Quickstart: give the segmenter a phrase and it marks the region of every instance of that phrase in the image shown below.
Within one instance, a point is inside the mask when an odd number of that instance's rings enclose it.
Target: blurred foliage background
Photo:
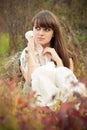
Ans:
[[[46,9],[52,11],[58,18],[61,24],[63,30],[63,34],[67,45],[73,57],[73,59],[75,67],[74,71],[76,75],[80,80],[81,82],[81,78],[86,85],[87,88],[87,0],[0,0],[0,100],[0,130],[7,130],[5,129],[14,130],[22,130],[27,129],[31,130],[33,128],[39,129],[38,128],[43,130],[44,128],[48,129],[63,129],[72,130],[70,129],[86,130],[87,128],[87,96],[86,98],[82,98],[78,95],[77,94],[78,100],[74,101],[73,97],[71,96],[70,100],[72,100],[71,102],[65,103],[64,104],[59,101],[58,106],[58,111],[59,112],[55,113],[48,111],[50,109],[42,108],[42,109],[37,107],[36,109],[32,109],[32,107],[30,107],[30,102],[33,98],[33,95],[27,96],[24,97],[21,92],[24,82],[23,78],[20,73],[18,62],[19,57],[21,53],[21,52],[26,45],[25,32],[31,29],[31,20],[34,15],[41,10]],[[73,110],[74,106],[79,108],[74,109]],[[71,125],[72,123],[72,127],[71,129]],[[86,80],[83,79],[85,78]]]
[[[51,11],[57,15],[60,22],[62,26],[65,39],[68,46],[70,50],[77,59],[74,59],[75,63],[77,61],[75,69],[75,71],[79,71],[78,72],[77,76],[84,75],[84,71],[86,76],[87,72],[87,1],[85,0],[36,0],[13,0],[0,0],[0,58],[1,62],[3,61],[3,57],[8,58],[8,56],[10,56],[15,53],[22,50],[26,45],[25,34],[25,32],[31,29],[31,20],[34,15],[41,10],[46,9]]]

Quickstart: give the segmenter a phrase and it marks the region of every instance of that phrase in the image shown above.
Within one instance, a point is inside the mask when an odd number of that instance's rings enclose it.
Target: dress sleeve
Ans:
[[[21,67],[22,67],[25,72],[27,72],[28,68],[27,55],[27,46],[22,52],[20,58],[19,63]]]

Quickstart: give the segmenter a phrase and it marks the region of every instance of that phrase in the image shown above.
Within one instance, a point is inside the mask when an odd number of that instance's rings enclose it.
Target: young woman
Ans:
[[[73,73],[73,64],[72,60],[69,56],[67,48],[66,48],[62,34],[60,25],[55,15],[51,12],[47,10],[42,10],[44,11],[41,11],[33,17],[32,22],[32,30],[34,31],[28,31],[30,32],[26,33],[26,37],[28,40],[28,45],[23,51],[20,58],[21,67],[20,65],[21,70],[26,82],[26,84],[23,90],[25,91],[26,87],[29,92],[29,87],[31,90],[36,92],[36,104],[40,105],[41,106],[47,106],[52,107],[56,103],[56,99],[62,99],[65,93],[68,92],[71,87],[71,84],[72,82],[77,83],[78,81]],[[59,96],[60,94],[61,92],[61,96]]]

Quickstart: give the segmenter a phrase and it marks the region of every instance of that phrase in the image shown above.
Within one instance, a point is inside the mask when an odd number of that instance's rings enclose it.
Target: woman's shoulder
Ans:
[[[28,58],[27,57],[28,50],[26,46],[21,53],[20,58],[20,62],[24,61]]]
[[[28,52],[28,51],[27,47],[26,47],[22,50],[20,58],[21,57],[25,57]]]
[[[24,54],[28,53],[28,47],[25,47],[22,51],[21,55],[23,53],[26,53]]]

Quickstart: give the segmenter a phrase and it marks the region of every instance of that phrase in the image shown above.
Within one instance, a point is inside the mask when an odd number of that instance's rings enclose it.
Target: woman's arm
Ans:
[[[51,55],[51,59],[56,63],[57,67],[62,66],[63,66],[63,63],[61,59],[56,52],[54,48],[52,48],[48,47],[44,49],[43,54],[46,55],[44,54],[49,53]],[[69,58],[70,64],[70,68],[73,72],[74,70],[74,66],[72,58]]]
[[[23,68],[21,64],[20,68],[24,78],[29,86],[31,83],[31,78],[32,74],[34,71],[38,66],[35,61],[34,51],[35,51],[34,45],[34,41],[33,37],[30,37],[29,40],[27,48],[26,59],[24,60],[28,62],[24,63],[27,64],[24,66],[27,66],[27,70],[25,72],[24,67]],[[24,57],[25,57],[25,56],[24,55]]]
[[[71,58],[69,58],[70,64],[70,71],[71,69],[74,73],[74,66],[73,59]]]
[[[29,52],[28,55],[28,70],[26,74],[26,81],[30,86],[31,82],[31,78],[32,74],[37,67],[38,67],[35,61],[35,59],[34,54]]]
[[[33,55],[33,54],[28,53],[27,60],[27,70],[26,72],[24,68],[21,64],[20,67],[20,69],[24,78],[28,85],[31,85],[31,76],[33,72],[37,67],[37,66],[34,59],[35,59]]]

